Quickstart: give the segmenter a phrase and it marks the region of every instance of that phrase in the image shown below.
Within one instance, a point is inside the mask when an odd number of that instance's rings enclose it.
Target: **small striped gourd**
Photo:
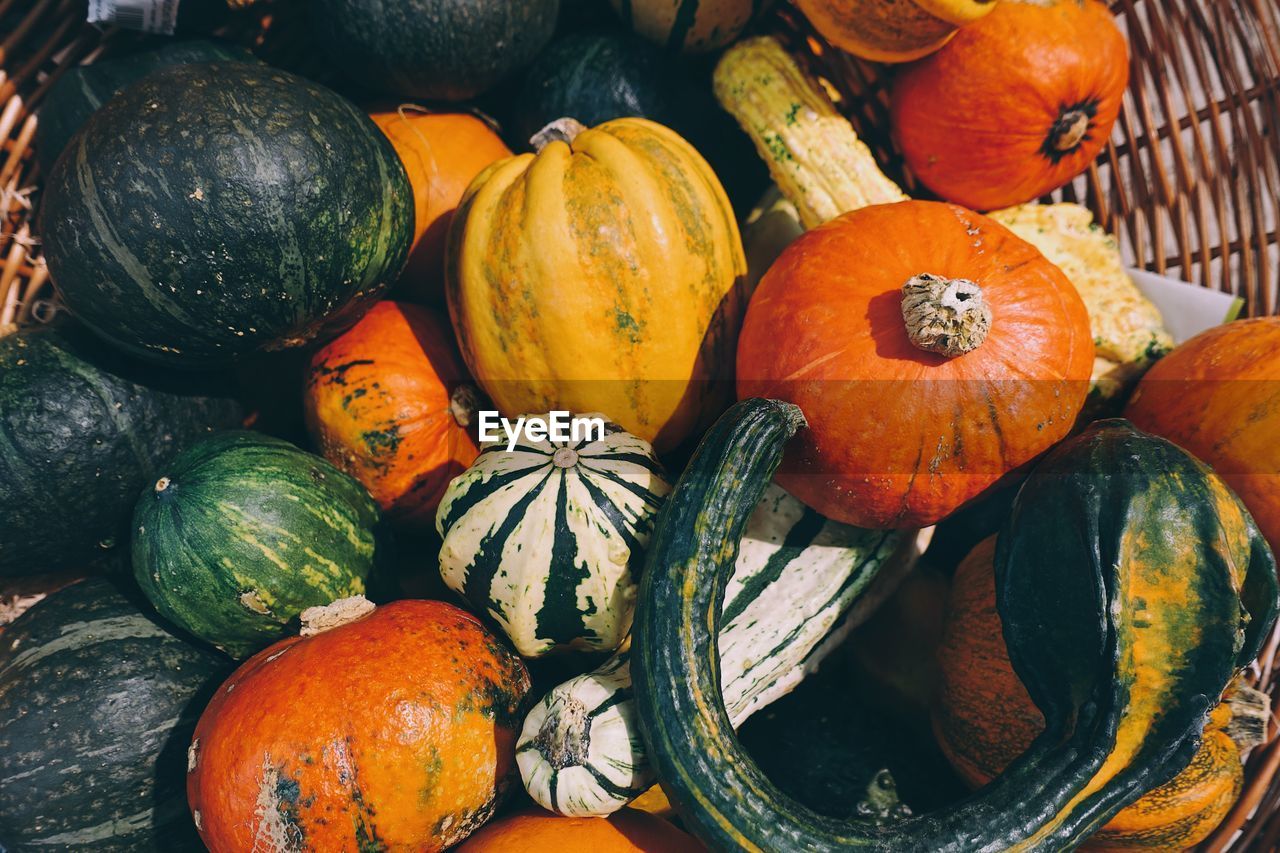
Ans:
[[[672,51],[699,53],[722,47],[737,37],[758,13],[771,4],[771,0],[611,0],[611,4],[625,24],[647,39]]]
[[[192,826],[185,790],[186,748],[206,700],[230,669],[230,661],[213,651],[172,634],[106,581],[98,578],[81,581],[48,596],[5,628],[0,640],[0,849],[127,852],[203,850]]]
[[[362,593],[380,555],[377,506],[359,483],[322,459],[281,440],[256,433],[233,431],[207,438],[170,462],[154,485],[145,489],[135,506],[132,552],[134,577],[162,616],[237,658],[243,658],[285,635],[290,624],[304,609]]]
[[[1214,473],[1172,444],[1139,432],[1123,421],[1101,421],[1048,453],[1023,484],[996,552],[997,601],[1014,668],[1046,718],[1047,730],[997,779],[955,806],[885,826],[822,817],[781,794],[735,739],[728,713],[719,700],[718,637],[727,582],[735,570],[736,543],[783,455],[785,441],[806,421],[796,406],[753,397],[737,404],[709,431],[668,499],[648,552],[634,626],[631,663],[639,728],[658,779],[685,823],[709,847],[719,850],[809,850],[1055,851],[1073,848],[1131,801],[1176,775],[1194,756],[1206,718],[1236,672],[1256,656],[1276,618],[1276,561],[1245,509]]]
[[[523,435],[509,453],[504,441],[487,442],[473,465],[449,484],[435,519],[441,537],[440,568],[443,581],[479,611],[493,618],[523,657],[537,657],[561,648],[606,651],[616,648],[629,630],[636,589],[636,571],[656,514],[670,487],[649,443],[597,415],[582,415],[603,424],[603,435],[581,434],[571,441],[534,440]]]
[[[912,564],[914,536],[898,531],[870,531],[832,522],[802,504],[774,484],[759,501],[742,540],[735,570],[726,593],[725,624],[720,633],[720,660],[724,702],[734,727],[794,688],[831,650],[891,592]],[[565,815],[603,815],[616,811],[643,793],[654,782],[633,710],[628,652],[625,648],[595,671],[566,681],[548,692],[526,717],[516,755],[527,791],[543,807]]]

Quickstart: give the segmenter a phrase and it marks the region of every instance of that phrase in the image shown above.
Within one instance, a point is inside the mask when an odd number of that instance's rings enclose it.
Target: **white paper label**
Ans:
[[[95,24],[114,24],[125,28],[143,32],[170,35],[174,33],[177,20],[179,0],[89,0],[88,9],[88,22]]]

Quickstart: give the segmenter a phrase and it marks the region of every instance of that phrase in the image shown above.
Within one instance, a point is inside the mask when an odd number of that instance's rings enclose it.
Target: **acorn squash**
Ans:
[[[539,153],[520,155],[490,166],[469,188],[451,226],[446,275],[448,303],[460,346],[472,374],[502,412],[510,416],[554,410],[599,412],[662,451],[672,448],[722,408],[731,393],[733,354],[742,313],[741,280],[747,270],[736,221],[718,179],[695,149],[673,131],[645,119],[623,117],[589,130],[570,120],[555,123],[539,140]]]
[[[648,553],[633,633],[632,672],[641,731],[663,788],[689,827],[708,845],[725,850],[807,849],[1058,850],[1076,845],[1129,802],[1172,777],[1192,759],[1209,712],[1237,669],[1253,659],[1276,618],[1276,562],[1242,505],[1212,472],[1176,447],[1116,421],[1101,422],[1052,451],[1023,485],[996,556],[998,601],[1015,669],[1046,717],[1047,729],[1004,774],[962,804],[886,826],[825,819],[781,796],[738,744],[718,693],[717,640],[724,594],[747,518],[781,460],[784,442],[805,420],[798,407],[753,398],[737,404],[709,431],[667,502]]]

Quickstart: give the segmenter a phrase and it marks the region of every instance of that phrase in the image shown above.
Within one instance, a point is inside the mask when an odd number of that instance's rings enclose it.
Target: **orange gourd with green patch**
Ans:
[[[1084,401],[1095,356],[1089,319],[1083,302],[1062,272],[1030,245],[993,220],[954,205],[918,200],[860,208],[803,234],[788,247],[763,277],[751,301],[738,346],[737,377],[739,397],[773,397],[798,404],[809,424],[791,443],[777,481],[782,487],[828,518],[862,527],[918,528],[938,522],[1015,468],[1032,460],[1068,434]]]
[[[1138,426],[1179,444],[1214,468],[1239,495],[1274,549],[1280,546],[1280,419],[1280,317],[1264,317],[1216,326],[1181,345],[1155,365],[1138,385],[1125,413]]]
[[[1044,728],[1044,719],[1013,670],[1005,644],[996,603],[994,561],[996,538],[992,537],[977,545],[959,566],[954,577],[942,642],[938,650],[940,680],[932,719],[937,742],[956,772],[974,789],[987,784],[1024,751]],[[1178,850],[1198,844],[1218,826],[1238,797],[1243,778],[1240,750],[1224,730],[1232,713],[1226,703],[1218,705],[1205,728],[1202,745],[1179,775],[1127,806],[1088,840],[1088,849],[1135,850]]]
[[[453,214],[470,182],[487,166],[512,154],[500,137],[483,119],[467,113],[433,113],[411,104],[369,115],[391,142],[406,170],[413,191],[415,207],[414,239],[407,264],[395,291],[397,296],[444,305],[443,277],[446,236]]]
[[[251,850],[441,850],[461,841],[492,817],[513,777],[515,736],[530,680],[521,660],[469,614],[441,601],[400,600],[375,609],[364,599],[347,599],[303,613],[304,636],[285,639],[249,659],[219,688],[199,720],[188,755],[188,801],[203,842],[214,853],[240,853]]]
[[[465,471],[479,453],[472,419],[478,395],[456,350],[450,326],[428,308],[384,300],[373,307],[358,324],[315,354],[311,363],[304,400],[307,425],[313,440],[329,462],[362,482],[390,520],[430,530],[439,503],[450,480]]]
[[[735,218],[717,176],[693,147],[670,129],[642,118],[620,118],[589,129],[568,118],[555,123],[534,137],[538,152],[503,160],[484,171],[468,190],[451,227],[446,276],[448,303],[461,349],[474,376],[504,415],[557,410],[601,413],[661,451],[677,445],[723,407],[732,392],[733,353],[742,310],[740,284],[747,267]]]
[[[892,130],[910,171],[928,188],[948,200],[980,210],[993,210],[1031,201],[1067,183],[1091,164],[1106,142],[1119,112],[1128,79],[1128,47],[1108,8],[1097,0],[1001,0],[988,15],[962,29],[942,49],[896,74],[890,97]]]
[[[703,853],[707,848],[665,820],[647,813],[627,808],[607,817],[566,817],[540,811],[520,813],[503,818],[486,826],[458,848],[458,853],[569,853],[573,851],[589,851],[593,853]]]

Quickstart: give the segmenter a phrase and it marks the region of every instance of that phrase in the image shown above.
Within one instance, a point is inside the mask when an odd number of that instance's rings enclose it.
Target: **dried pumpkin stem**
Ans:
[[[350,623],[370,614],[375,610],[375,605],[361,594],[337,600],[327,605],[308,607],[300,613],[301,626],[300,635],[306,637],[313,636]]]
[[[1069,152],[1073,150],[1081,143],[1088,131],[1091,118],[1084,110],[1076,109],[1066,113],[1056,122],[1052,143],[1054,150],[1061,152]]]
[[[449,411],[456,424],[464,429],[470,427],[480,403],[479,393],[475,387],[469,384],[458,385],[450,394]]]
[[[902,288],[901,310],[909,339],[917,348],[950,357],[955,357],[974,350],[984,342],[990,330],[992,315],[979,284],[966,279],[950,279],[925,273],[912,277]]]
[[[556,120],[547,125],[531,137],[530,143],[537,152],[541,152],[548,144],[554,141],[560,141],[570,145],[578,135],[588,129],[583,124],[573,118],[565,117]]]

